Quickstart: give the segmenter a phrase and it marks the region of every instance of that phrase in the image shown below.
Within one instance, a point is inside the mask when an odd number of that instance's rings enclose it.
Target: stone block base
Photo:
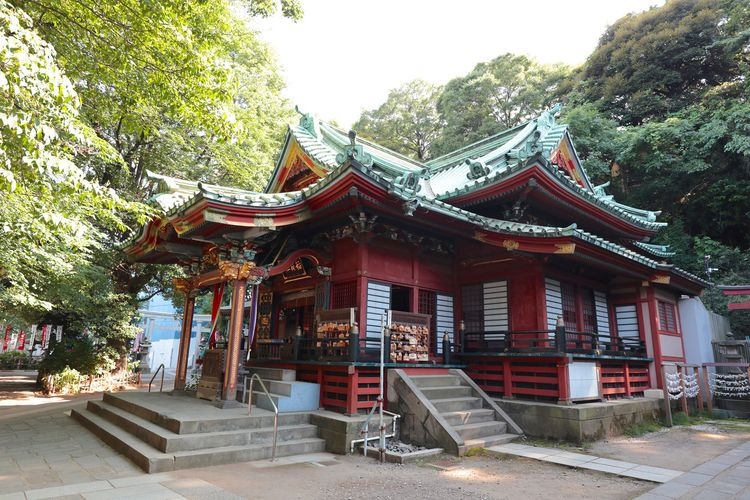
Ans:
[[[579,444],[586,441],[592,441],[622,434],[627,427],[640,423],[660,420],[662,413],[662,403],[659,399],[635,398],[635,399],[579,404],[566,406],[539,402],[517,400],[495,399],[496,403],[511,416],[527,436],[560,440]]]

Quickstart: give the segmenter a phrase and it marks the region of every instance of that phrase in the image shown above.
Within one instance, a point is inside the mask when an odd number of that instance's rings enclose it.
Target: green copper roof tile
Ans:
[[[669,245],[657,245],[636,241],[632,243],[637,247],[649,253],[658,257],[667,258],[673,257],[675,254],[675,252],[669,250]]]

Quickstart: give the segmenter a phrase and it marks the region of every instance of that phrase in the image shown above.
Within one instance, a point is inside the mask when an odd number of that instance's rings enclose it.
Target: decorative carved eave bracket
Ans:
[[[177,277],[173,279],[173,284],[176,290],[184,295],[189,298],[197,296],[198,289],[195,285],[195,278],[185,278]]]
[[[256,267],[253,262],[246,262],[242,263],[229,261],[220,260],[218,263],[218,267],[221,273],[222,278],[227,281],[242,280],[247,280],[251,275],[252,269]]]

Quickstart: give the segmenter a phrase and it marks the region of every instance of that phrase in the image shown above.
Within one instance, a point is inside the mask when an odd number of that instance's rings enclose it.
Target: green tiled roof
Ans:
[[[668,264],[663,264],[634,251],[577,228],[575,224],[565,227],[544,226],[508,221],[482,216],[447,203],[430,195],[394,184],[384,172],[345,163],[334,168],[327,176],[316,183],[299,191],[280,193],[259,193],[238,189],[190,182],[150,173],[149,177],[158,181],[163,192],[159,196],[172,195],[171,199],[175,204],[169,208],[168,215],[176,214],[202,199],[210,199],[238,206],[269,207],[286,206],[301,202],[333,183],[349,168],[354,168],[406,203],[415,204],[424,209],[470,223],[484,230],[510,235],[545,238],[556,237],[571,237],[588,243],[641,264],[655,270],[670,271],[696,282],[707,285],[705,281],[685,271]],[[638,243],[639,248],[659,249],[663,247]]]
[[[654,255],[658,257],[665,258],[669,258],[674,256],[676,252],[670,251],[669,245],[657,245],[636,241],[633,242],[634,246]]]

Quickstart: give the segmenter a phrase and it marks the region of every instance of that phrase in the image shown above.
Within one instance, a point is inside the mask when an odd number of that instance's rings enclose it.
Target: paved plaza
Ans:
[[[305,498],[304,486],[284,482],[284,477],[309,475],[318,470],[345,462],[356,471],[364,462],[322,453],[280,458],[275,462],[263,461],[224,465],[149,475],[112,449],[68,416],[72,407],[83,405],[88,397],[42,399],[43,404],[34,404],[28,385],[14,393],[19,397],[18,404],[13,404],[13,389],[21,387],[0,383],[0,389],[5,395],[0,401],[0,499],[82,498],[87,499],[156,499],[179,498],[209,499],[254,498]],[[606,473],[644,481],[642,499],[684,498],[711,499],[732,498],[750,500],[750,440],[686,472],[652,467],[557,449],[536,447],[516,443],[490,448],[493,452],[539,460],[561,467],[571,467],[594,474]],[[276,485],[277,491],[257,491],[258,485],[253,479],[259,476],[252,471],[263,472],[267,484]],[[423,469],[417,471],[418,477],[429,474]],[[561,476],[569,469],[559,468]],[[339,498],[334,491],[329,498]],[[648,484],[653,484],[654,488],[647,491]],[[498,492],[498,498],[509,497]]]

